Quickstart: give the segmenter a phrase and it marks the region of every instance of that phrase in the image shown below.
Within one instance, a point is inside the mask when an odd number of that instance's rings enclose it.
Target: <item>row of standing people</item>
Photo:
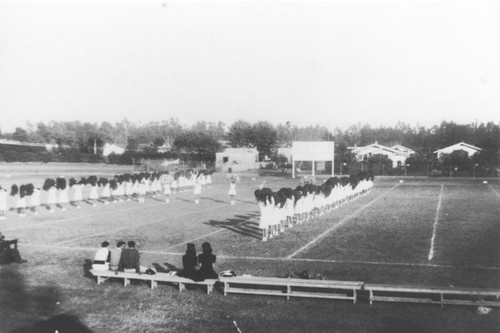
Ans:
[[[18,211],[19,216],[24,217],[27,208],[35,215],[38,214],[37,208],[42,204],[46,206],[50,212],[55,212],[55,207],[59,207],[64,211],[68,205],[79,209],[81,201],[86,201],[95,207],[100,200],[105,204],[121,202],[125,200],[129,201],[136,197],[140,203],[144,203],[146,197],[151,196],[155,197],[164,194],[166,203],[170,202],[170,194],[190,190],[196,184],[209,186],[212,182],[212,170],[200,170],[196,172],[191,170],[175,172],[173,176],[166,172],[143,173],[118,175],[111,179],[93,176],[86,178],[82,177],[78,182],[75,178],[69,179],[69,185],[64,177],[59,177],[55,179],[46,179],[41,189],[32,184],[12,185],[10,193],[5,188],[0,186],[0,220],[5,219],[5,212],[13,208]],[[9,194],[15,201],[14,206],[9,207],[7,201]]]
[[[367,193],[373,185],[373,175],[364,173],[354,176],[340,178],[334,177],[329,178],[326,182],[319,186],[309,183],[299,186],[294,189],[288,188],[282,188],[278,191],[274,192],[270,189],[264,187],[255,191],[255,196],[259,205],[260,213],[259,227],[262,231],[262,242],[277,236],[285,231],[285,227],[293,228],[294,224],[301,224],[328,213],[344,204],[353,200],[358,197]]]

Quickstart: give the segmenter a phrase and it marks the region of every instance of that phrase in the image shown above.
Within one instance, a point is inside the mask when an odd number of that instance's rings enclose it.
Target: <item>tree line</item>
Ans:
[[[275,125],[265,121],[253,123],[241,120],[236,121],[228,126],[222,122],[199,121],[191,126],[182,126],[175,117],[168,120],[138,124],[126,120],[113,124],[106,122],[100,124],[76,121],[64,122],[51,121],[47,123],[27,124],[25,128],[19,127],[12,133],[0,133],[1,138],[31,143],[56,144],[62,149],[75,151],[81,154],[93,154],[96,147],[100,151],[106,143],[112,143],[125,148],[128,154],[156,154],[159,147],[167,146],[177,153],[213,155],[222,150],[224,140],[232,147],[255,147],[259,152],[261,158],[268,157],[276,159],[276,147],[291,147],[293,141],[335,141],[336,161],[343,163],[354,163],[354,158],[348,148],[355,145],[362,146],[377,142],[388,146],[400,144],[416,151],[415,155],[410,158],[411,166],[424,165],[428,168],[428,162],[436,162],[433,151],[462,141],[481,148],[482,152],[466,163],[495,166],[499,165],[498,153],[500,149],[500,125],[492,122],[482,123],[459,124],[445,121],[431,127],[415,126],[400,122],[393,126],[372,127],[368,124],[356,124],[344,129],[339,128],[331,129],[321,125],[311,126],[298,126],[289,122]],[[460,156],[454,156],[451,160],[460,160]]]

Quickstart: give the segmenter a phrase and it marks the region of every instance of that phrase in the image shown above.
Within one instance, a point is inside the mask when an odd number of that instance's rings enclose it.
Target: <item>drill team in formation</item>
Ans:
[[[19,185],[15,184],[11,186],[10,191],[4,187],[0,186],[0,220],[4,220],[6,212],[14,209],[20,217],[25,217],[28,210],[37,216],[40,205],[46,207],[49,212],[54,213],[57,208],[63,211],[70,207],[80,209],[83,202],[95,207],[98,203],[109,204],[135,199],[140,203],[144,203],[146,197],[158,197],[163,194],[165,198],[165,203],[169,203],[171,194],[193,190],[195,197],[195,203],[198,203],[201,188],[212,184],[212,170],[201,169],[197,171],[190,169],[184,171],[178,171],[171,175],[168,171],[158,172],[126,173],[109,178],[93,176],[83,177],[78,180],[70,177],[69,181],[64,177],[50,178],[46,179],[41,187],[35,187],[32,183]],[[9,195],[15,204],[8,204]]]
[[[293,228],[294,224],[302,224],[329,213],[335,209],[369,192],[373,184],[374,175],[370,173],[362,173],[346,177],[332,177],[327,180],[321,185],[314,185],[314,179],[310,177],[303,180],[303,185],[298,186],[294,189],[290,188],[282,188],[275,192],[268,188],[263,186],[254,192],[260,211],[259,227],[262,231],[262,241],[266,241],[275,237],[285,231],[285,227]]]

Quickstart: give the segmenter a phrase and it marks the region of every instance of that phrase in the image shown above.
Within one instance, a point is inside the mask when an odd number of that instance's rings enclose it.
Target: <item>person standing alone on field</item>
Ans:
[[[197,177],[195,180],[193,192],[195,196],[195,204],[198,204],[201,194],[201,183]]]

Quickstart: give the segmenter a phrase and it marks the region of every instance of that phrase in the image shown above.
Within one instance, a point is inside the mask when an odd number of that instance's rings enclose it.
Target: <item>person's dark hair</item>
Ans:
[[[133,248],[135,247],[135,241],[128,241],[128,247]]]
[[[111,244],[107,241],[104,241],[101,245],[103,247],[107,247]]]
[[[19,193],[21,198],[25,197],[27,192],[26,185],[21,185],[19,189]]]
[[[202,252],[205,254],[210,254],[212,253],[212,249],[210,243],[206,242],[205,241],[202,245]]]
[[[117,243],[117,247],[120,247],[126,244],[124,241],[118,241]]]
[[[186,255],[192,255],[196,256],[196,252],[195,245],[196,244],[190,243],[187,244]]]
[[[14,184],[14,185],[11,186],[11,190],[10,195],[13,196],[17,195],[19,191],[19,190],[18,186]]]
[[[254,193],[255,197],[258,202],[265,202],[266,198],[265,194],[259,189],[255,190]]]

